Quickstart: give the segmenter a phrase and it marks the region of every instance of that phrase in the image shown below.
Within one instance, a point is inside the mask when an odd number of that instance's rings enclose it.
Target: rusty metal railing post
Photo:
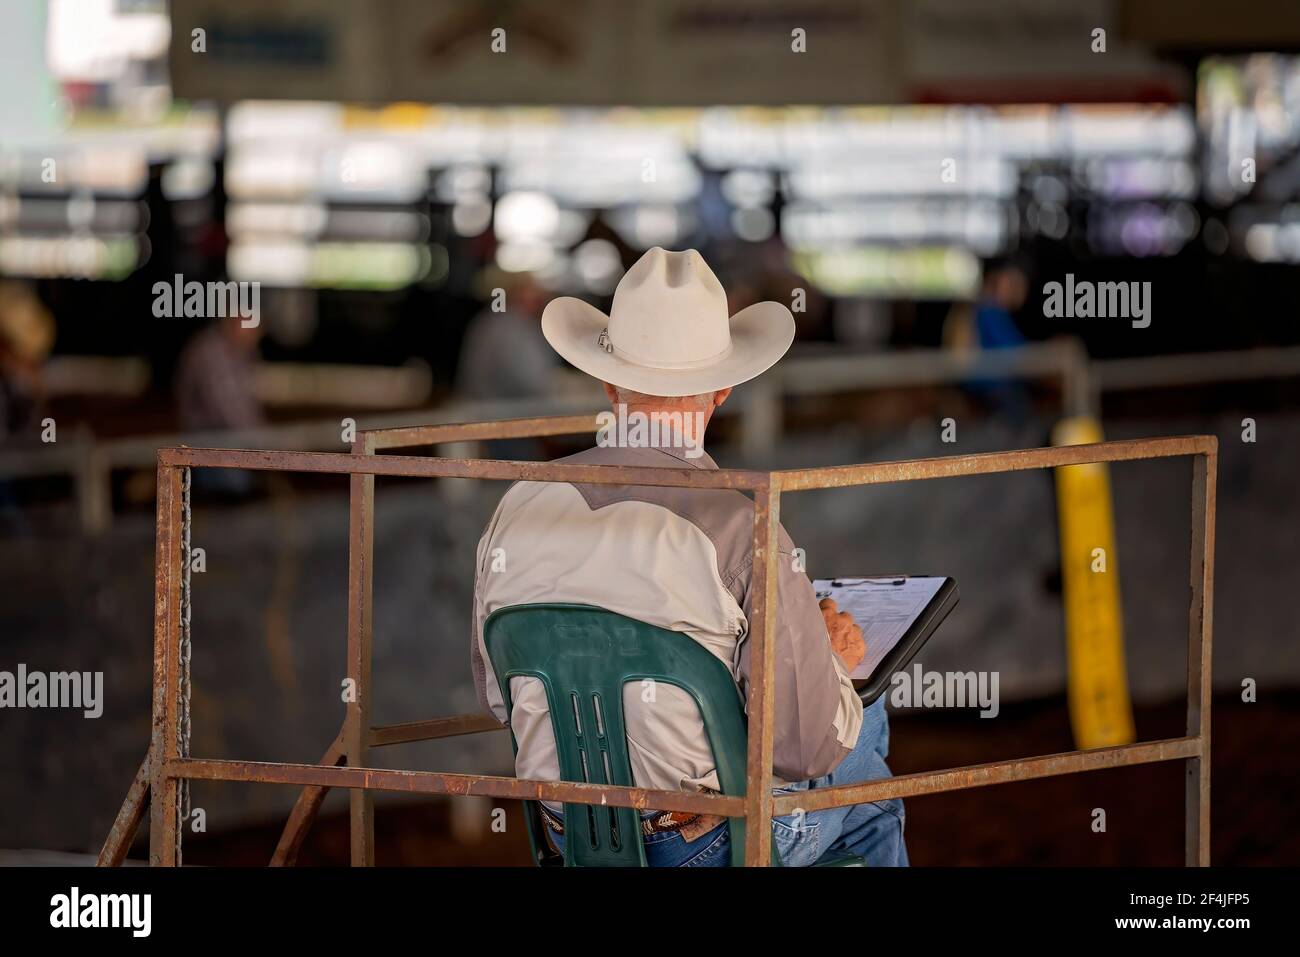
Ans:
[[[347,703],[343,734],[344,762],[351,767],[367,767],[370,725],[374,510],[374,475],[352,473],[350,477],[350,514],[349,521],[347,674],[351,682],[352,697]],[[367,789],[351,789],[350,794],[350,853],[352,866],[374,866],[373,793]],[[373,455],[375,447],[372,434],[362,432],[354,442],[351,449],[354,455]]]
[[[102,847],[96,863],[98,867],[119,867],[125,859],[137,831],[149,807],[149,795],[153,762],[151,753],[146,753]]]
[[[773,793],[770,784],[773,772],[775,660],[780,498],[780,486],[773,475],[766,484],[755,490],[753,557],[751,587],[754,591],[748,641],[750,646],[750,686],[748,696],[748,729],[747,784],[745,800],[746,835],[745,866],[765,866],[769,865],[772,833]]]
[[[1187,667],[1188,706],[1187,717],[1187,736],[1197,738],[1198,755],[1186,760],[1185,825],[1185,862],[1187,866],[1210,866],[1210,776],[1211,742],[1213,568],[1215,538],[1217,453],[1217,440],[1212,440],[1209,451],[1192,458],[1189,640]]]
[[[179,688],[178,667],[180,634],[181,526],[181,468],[159,464],[157,470],[155,589],[155,617],[150,785],[151,814],[149,859],[152,866],[175,866],[177,862],[177,842],[181,811],[178,779],[169,773],[168,762],[179,757],[177,730],[177,715]]]

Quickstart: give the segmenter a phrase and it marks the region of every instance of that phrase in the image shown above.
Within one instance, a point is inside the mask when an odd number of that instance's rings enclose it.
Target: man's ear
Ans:
[[[612,404],[617,404],[618,398],[618,393],[616,387],[607,382],[602,382],[603,387],[607,396]]]
[[[714,391],[713,402],[714,408],[720,407],[732,393],[732,387]]]

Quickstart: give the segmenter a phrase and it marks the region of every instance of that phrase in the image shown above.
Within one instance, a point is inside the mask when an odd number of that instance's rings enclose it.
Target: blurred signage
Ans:
[[[1111,0],[1051,0],[1029,3],[1019,0],[912,0],[902,6],[902,27],[907,49],[906,73],[911,97],[925,102],[1175,102],[1185,99],[1189,86],[1179,68],[1161,63],[1130,39],[1119,26],[1119,5]]]
[[[1120,15],[1126,35],[1163,50],[1182,49],[1198,51],[1215,50],[1290,49],[1300,45],[1300,5],[1291,0],[1253,0],[1246,6],[1215,0],[1125,0],[1120,6]]]
[[[607,3],[594,0],[506,3],[376,0],[363,4],[342,4],[318,0],[174,0],[171,70],[176,96],[225,100],[274,97],[363,102],[404,100],[473,104],[679,104],[895,101],[900,93],[888,42],[886,0],[827,0],[811,5],[790,0],[663,0],[657,2]],[[196,52],[196,30],[202,30],[205,52]]]
[[[272,97],[356,102],[413,101],[470,104],[679,105],[899,103],[915,99],[954,102],[1172,101],[1187,93],[1184,76],[1123,37],[1117,4],[1109,0],[825,0],[679,0],[514,2],[387,0],[344,4],[321,0],[174,0],[171,71],[177,96],[223,100]],[[1097,29],[1106,31],[1104,53],[1094,49]]]

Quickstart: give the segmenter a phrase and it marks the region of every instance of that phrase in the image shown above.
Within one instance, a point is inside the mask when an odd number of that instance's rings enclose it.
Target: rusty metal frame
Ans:
[[[158,453],[158,477],[153,729],[151,747],[101,852],[100,864],[120,864],[149,802],[151,806],[150,864],[175,865],[180,810],[178,782],[190,779],[296,784],[304,787],[271,863],[291,865],[328,788],[350,788],[351,863],[374,864],[372,790],[486,796],[714,813],[753,819],[760,825],[747,828],[745,864],[764,867],[769,861],[772,816],[899,797],[907,797],[1138,764],[1179,760],[1186,762],[1185,864],[1209,865],[1210,718],[1213,572],[1217,439],[1212,436],[1167,437],[856,465],[773,471],[703,470],[377,454],[381,451],[477,440],[595,433],[595,414],[381,430],[361,433],[349,453],[162,448]],[[776,797],[770,787],[773,758],[774,631],[777,570],[773,552],[782,493],[1078,465],[1186,456],[1193,457],[1187,734],[1183,737],[939,770]],[[738,489],[754,495],[754,581],[758,585],[750,629],[753,665],[748,716],[747,794],[727,796],[485,775],[379,769],[368,766],[369,748],[503,729],[494,719],[477,713],[382,727],[369,726],[374,479],[378,475]],[[181,471],[193,467],[347,474],[350,482],[348,673],[356,689],[338,738],[317,765],[182,758],[177,749],[178,675]]]

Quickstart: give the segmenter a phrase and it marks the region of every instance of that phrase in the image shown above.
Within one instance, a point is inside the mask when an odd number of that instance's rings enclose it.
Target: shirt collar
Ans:
[[[694,468],[706,470],[717,470],[718,466],[708,453],[700,447],[699,454],[692,458],[687,455],[688,449],[683,446],[672,445],[662,446],[650,446],[646,447],[662,452],[687,464]]]

